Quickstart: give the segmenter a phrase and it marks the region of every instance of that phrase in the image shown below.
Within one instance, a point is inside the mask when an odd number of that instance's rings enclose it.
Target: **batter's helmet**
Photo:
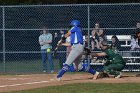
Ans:
[[[80,21],[76,20],[73,20],[70,25],[73,26],[79,26],[80,25]]]

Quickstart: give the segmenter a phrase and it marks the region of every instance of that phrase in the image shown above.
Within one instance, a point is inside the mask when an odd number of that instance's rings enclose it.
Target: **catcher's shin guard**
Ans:
[[[61,70],[59,72],[57,76],[57,78],[59,78],[63,76],[63,74],[69,70],[69,65],[65,64]]]

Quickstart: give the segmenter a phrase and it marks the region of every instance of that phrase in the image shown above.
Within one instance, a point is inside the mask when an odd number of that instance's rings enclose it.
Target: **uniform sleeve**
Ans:
[[[75,29],[77,28],[73,27],[70,29],[71,34],[72,33],[76,31]]]
[[[113,48],[110,48],[108,49],[104,52],[108,55],[106,56],[112,57],[116,55],[116,53],[111,49]]]
[[[107,49],[103,52],[105,52],[107,56],[111,56],[113,54],[111,49]]]

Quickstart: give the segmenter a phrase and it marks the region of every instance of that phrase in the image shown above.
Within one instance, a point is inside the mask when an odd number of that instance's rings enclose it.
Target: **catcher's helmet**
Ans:
[[[80,25],[80,21],[76,20],[73,20],[70,25],[73,26],[79,26]]]

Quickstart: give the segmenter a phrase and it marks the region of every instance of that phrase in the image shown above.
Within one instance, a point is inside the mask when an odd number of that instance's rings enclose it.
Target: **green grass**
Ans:
[[[140,93],[140,84],[134,83],[130,83],[126,84],[128,83],[118,84],[108,84],[102,83],[104,84],[100,83],[83,83],[81,84],[73,84],[58,86],[53,86],[41,88],[29,90],[20,91],[14,92],[9,92],[12,93]]]
[[[24,73],[22,74],[29,73],[42,73],[42,64],[40,59],[36,59],[38,60],[18,60],[10,61],[6,61],[5,67],[4,68],[4,63],[1,62],[0,65],[0,74],[20,74]],[[56,71],[60,69],[59,65],[59,61],[55,59],[53,60],[54,64],[54,67]],[[47,61],[48,65],[48,71],[50,69],[49,64]],[[7,72],[4,72],[5,71]]]

